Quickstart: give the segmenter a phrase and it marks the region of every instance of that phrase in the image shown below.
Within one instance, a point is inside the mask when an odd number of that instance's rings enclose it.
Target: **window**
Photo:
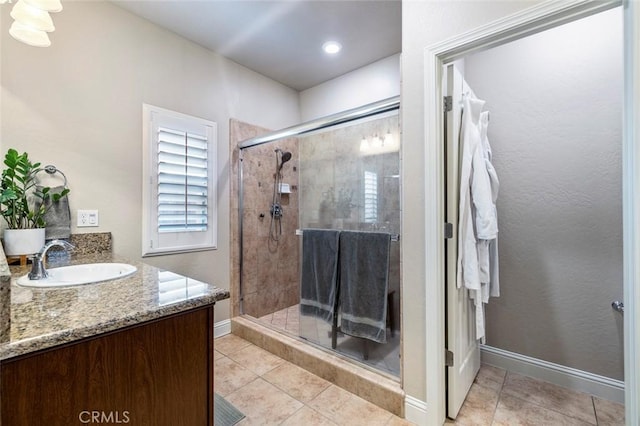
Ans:
[[[364,222],[369,223],[375,223],[378,219],[378,196],[377,173],[369,171],[364,171]]]
[[[217,227],[215,184],[216,123],[202,119],[144,104],[143,109],[143,180],[143,256],[212,249],[216,247]]]

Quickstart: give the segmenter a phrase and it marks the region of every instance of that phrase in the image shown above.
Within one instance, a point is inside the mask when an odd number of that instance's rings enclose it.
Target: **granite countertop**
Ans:
[[[212,304],[217,301],[229,298],[229,291],[189,278],[168,272],[144,263],[130,261],[108,253],[96,253],[69,257],[65,256],[48,264],[48,268],[73,264],[112,262],[130,263],[138,268],[134,274],[118,279],[99,283],[76,286],[44,289],[18,286],[15,282],[17,278],[29,272],[30,266],[12,266],[8,268],[11,273],[11,319],[9,341],[0,344],[0,361],[6,359],[115,330],[128,326],[195,308]],[[1,267],[0,275],[6,276],[6,270]]]

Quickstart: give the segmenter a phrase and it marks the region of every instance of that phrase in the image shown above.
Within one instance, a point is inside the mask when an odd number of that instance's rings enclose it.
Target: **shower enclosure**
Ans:
[[[398,116],[399,99],[391,99],[320,120],[240,142],[239,202],[240,234],[240,312],[277,329],[396,377],[400,375],[400,243],[400,140]],[[386,293],[386,343],[380,343],[342,333],[329,321],[300,313],[300,293],[302,270],[303,229],[344,230],[390,234],[388,285]]]

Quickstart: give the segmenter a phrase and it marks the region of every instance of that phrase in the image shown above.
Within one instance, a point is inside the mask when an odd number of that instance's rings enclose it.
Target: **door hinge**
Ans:
[[[444,235],[446,239],[454,238],[453,237],[453,226],[452,224],[447,222],[447,223],[444,224]]]
[[[449,367],[453,367],[454,365],[454,356],[453,352],[449,350],[445,350],[445,366]]]
[[[453,101],[452,96],[445,96],[443,97],[444,101],[444,112],[447,112],[452,111],[453,105]]]

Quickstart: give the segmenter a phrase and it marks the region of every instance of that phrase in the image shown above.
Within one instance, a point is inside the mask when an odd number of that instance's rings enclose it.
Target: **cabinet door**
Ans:
[[[59,425],[64,426],[97,423],[114,423],[157,426],[198,425],[213,425],[213,365],[212,306],[191,311],[32,355],[1,363],[2,425],[7,426]]]

